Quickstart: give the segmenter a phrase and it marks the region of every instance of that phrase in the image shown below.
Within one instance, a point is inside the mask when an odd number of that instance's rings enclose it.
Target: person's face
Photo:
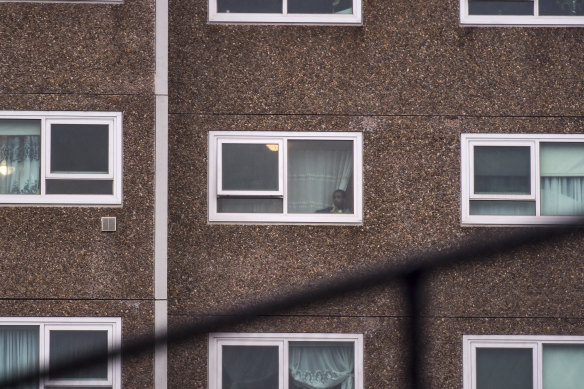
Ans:
[[[342,209],[344,204],[344,194],[340,192],[336,192],[334,193],[333,194],[333,202],[334,206],[338,209]]]

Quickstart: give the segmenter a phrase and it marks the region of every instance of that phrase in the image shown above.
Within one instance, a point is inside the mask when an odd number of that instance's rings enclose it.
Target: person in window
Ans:
[[[333,192],[332,198],[333,200],[333,205],[316,211],[316,213],[352,213],[352,210],[345,205],[346,199],[346,194],[344,190],[338,189]]]

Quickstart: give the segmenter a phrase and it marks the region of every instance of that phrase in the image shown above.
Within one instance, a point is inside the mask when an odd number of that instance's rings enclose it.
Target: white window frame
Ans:
[[[209,136],[208,185],[208,219],[210,223],[274,224],[362,224],[362,133],[354,132],[274,132],[252,131],[210,131]],[[296,214],[287,212],[287,151],[286,140],[347,140],[353,142],[353,191],[354,205],[353,214],[334,214],[322,213]],[[283,213],[217,213],[217,198],[219,194],[220,156],[220,145],[226,142],[247,143],[258,143],[262,142],[277,143],[281,146],[280,152],[281,170],[280,185],[283,202]],[[241,192],[247,195],[251,192]],[[256,195],[262,195],[255,192]]]
[[[17,326],[38,326],[39,330],[39,369],[48,369],[50,357],[50,330],[92,331],[107,331],[108,345],[108,350],[112,350],[120,347],[121,343],[121,318],[107,317],[0,317],[0,327],[4,325]],[[121,362],[120,358],[113,358],[108,361],[108,377],[104,380],[75,380],[71,379],[51,380],[47,377],[39,382],[39,389],[43,389],[47,386],[76,387],[80,386],[97,388],[104,387],[115,389],[121,389]]]
[[[287,13],[287,0],[282,0],[283,4],[283,13],[221,13],[217,12],[217,0],[208,0],[208,19],[210,23],[226,23],[249,24],[302,24],[306,25],[310,24],[317,25],[361,25],[362,21],[361,0],[353,0],[353,14],[305,14]]]
[[[548,134],[461,134],[461,224],[466,225],[535,225],[570,224],[580,219],[582,216],[555,216],[541,215],[540,203],[541,189],[539,154],[539,144],[543,142],[580,143],[584,142],[584,135],[578,134],[560,134],[556,135]],[[473,146],[527,146],[531,148],[531,194],[527,195],[481,194],[473,194],[474,154]],[[534,216],[501,215],[470,215],[470,200],[504,200],[535,200],[536,213]]]
[[[584,26],[584,16],[547,16],[539,15],[539,0],[533,0],[534,6],[534,15],[469,15],[469,0],[460,0],[460,21],[461,25],[476,26],[550,26],[558,27],[565,26]]]
[[[122,205],[122,112],[89,112],[45,111],[0,111],[0,119],[26,119],[41,120],[41,167],[40,178],[41,194],[0,194],[0,206],[5,205],[21,204],[34,205],[38,204],[51,205]],[[92,174],[62,173],[50,173],[50,156],[51,124],[107,124],[109,129],[108,138],[109,145],[108,156],[108,165],[109,171],[105,173]],[[71,179],[113,180],[113,194],[109,195],[93,194],[82,195],[74,194],[47,194],[45,179]]]
[[[526,335],[463,335],[463,389],[476,389],[476,348],[523,348],[532,350],[533,362],[533,389],[542,389],[543,385],[543,379],[542,375],[543,369],[543,344],[580,344],[584,345],[584,336],[548,336]]]
[[[222,359],[221,350],[223,345],[232,345],[245,346],[249,345],[264,346],[279,346],[279,389],[288,389],[287,385],[289,379],[288,364],[288,344],[290,341],[323,342],[351,342],[354,346],[354,369],[355,389],[363,389],[363,334],[321,333],[212,333],[209,335],[208,348],[209,361],[208,366],[209,389],[221,389],[221,385],[222,373],[221,375]]]

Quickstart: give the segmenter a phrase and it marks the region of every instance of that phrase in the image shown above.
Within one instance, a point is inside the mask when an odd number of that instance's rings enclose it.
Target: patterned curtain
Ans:
[[[13,135],[0,135],[0,194],[36,194],[40,193],[40,135],[27,135],[23,136]]]

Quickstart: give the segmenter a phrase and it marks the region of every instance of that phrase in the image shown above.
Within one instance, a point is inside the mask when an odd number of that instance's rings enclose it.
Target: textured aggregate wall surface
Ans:
[[[207,25],[205,1],[171,1],[170,95],[170,191],[169,308],[172,323],[198,318],[334,278],[380,262],[401,263],[412,253],[439,251],[475,239],[504,235],[515,229],[460,226],[460,133],[583,133],[583,29],[579,28],[475,28],[458,26],[458,0],[415,3],[406,0],[364,1],[362,27]],[[363,188],[364,220],[362,226],[224,225],[207,223],[207,134],[211,130],[282,131],[363,131]],[[581,280],[583,273],[580,233],[574,233],[569,240],[515,251],[482,264],[464,265],[430,277],[427,290],[430,299],[426,307],[428,384],[432,388],[460,388],[462,384],[462,334],[583,334]],[[404,369],[406,312],[401,284],[311,305],[235,329],[244,332],[356,332],[365,334],[365,386],[372,388],[407,388]],[[195,387],[206,387],[206,338],[170,352],[170,386],[180,388],[181,379]]]
[[[0,316],[37,317],[122,317],[122,342],[153,330],[153,261],[154,151],[154,2],[150,0],[130,0],[122,4],[0,2],[0,111],[110,111],[123,113],[123,206],[0,206],[0,232],[3,237],[0,251]],[[151,353],[136,357],[123,357],[123,388],[148,388],[153,386],[153,361]],[[104,216],[117,216],[118,230],[112,233],[101,232],[100,218]]]

